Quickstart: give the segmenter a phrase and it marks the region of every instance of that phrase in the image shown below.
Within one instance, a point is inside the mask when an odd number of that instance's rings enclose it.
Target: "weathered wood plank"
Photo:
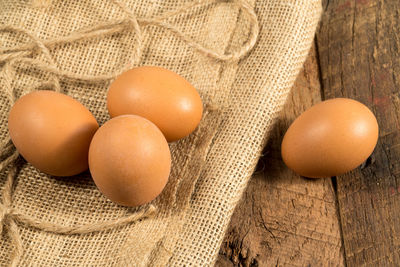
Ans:
[[[282,137],[291,122],[306,109],[321,100],[318,68],[315,49],[313,48],[305,64],[304,70],[300,74],[284,109],[272,132],[269,144],[266,145],[265,155],[260,161],[259,168],[250,181],[247,189],[233,216],[219,255],[217,266],[326,266],[344,266],[344,261],[340,232],[335,193],[330,179],[308,180],[300,177],[288,169],[282,161],[280,154],[280,146]]]
[[[400,1],[346,0],[326,1],[327,10],[323,16],[321,26],[317,36],[317,41],[321,68],[322,82],[325,98],[346,97],[356,99],[370,107],[377,117],[380,128],[380,139],[373,155],[364,168],[359,168],[348,174],[337,177],[337,191],[347,266],[400,266],[400,132],[399,128],[400,96],[400,59],[399,55],[400,39]]]

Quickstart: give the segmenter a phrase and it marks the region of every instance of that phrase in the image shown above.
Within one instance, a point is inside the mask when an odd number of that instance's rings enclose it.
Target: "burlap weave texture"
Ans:
[[[53,1],[42,6],[34,2],[0,0],[0,61],[0,140],[8,139],[7,116],[13,99],[39,88],[60,90],[78,100],[91,110],[101,125],[109,118],[106,108],[106,92],[112,78],[121,70],[138,65],[157,65],[173,70],[189,80],[198,90],[205,105],[205,113],[197,130],[187,138],[170,145],[172,156],[172,172],[167,186],[160,197],[151,203],[155,213],[117,227],[82,234],[58,233],[43,230],[23,222],[13,212],[23,214],[37,220],[63,226],[85,225],[110,221],[146,211],[150,205],[133,209],[115,205],[100,194],[91,179],[89,172],[70,178],[57,178],[46,175],[19,159],[5,168],[0,175],[0,192],[7,187],[7,178],[13,170],[13,165],[18,166],[10,205],[0,204],[0,225],[4,225],[0,241],[0,266],[7,266],[18,251],[15,246],[16,238],[8,233],[17,231],[22,245],[16,266],[208,266],[214,263],[232,212],[254,169],[275,117],[281,108],[310,47],[321,10],[320,0],[197,1],[198,5],[190,5],[191,1],[173,0],[153,0],[125,1],[124,5],[136,17],[132,17],[112,1]],[[85,35],[89,27],[93,37],[58,43],[50,41],[78,33]],[[257,42],[253,48],[247,46],[258,23],[260,27]],[[11,146],[5,146],[1,160],[14,155]],[[257,21],[252,20],[245,8],[256,11]],[[151,23],[146,19],[157,18],[166,24]],[[10,52],[12,48],[26,45],[25,49]],[[186,10],[179,10],[184,6],[191,6]],[[95,30],[94,25],[104,25]],[[11,87],[13,95],[8,94]]]

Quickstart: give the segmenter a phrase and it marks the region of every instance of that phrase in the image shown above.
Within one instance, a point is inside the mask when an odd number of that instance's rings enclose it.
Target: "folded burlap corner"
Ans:
[[[49,1],[33,2],[0,0],[0,78],[1,138],[2,142],[0,187],[1,191],[0,218],[0,265],[32,266],[209,266],[214,262],[231,215],[254,169],[274,119],[280,110],[311,45],[321,10],[320,0],[194,1],[159,0],[121,1]],[[173,167],[169,182],[162,195],[150,204],[135,209],[118,206],[103,197],[95,187],[88,172],[71,178],[55,178],[41,173],[19,158],[8,138],[7,116],[12,103],[23,94],[40,88],[60,91],[74,97],[90,109],[101,125],[108,119],[105,98],[109,82],[122,71],[136,65],[158,65],[173,70],[188,79],[199,91],[205,105],[205,112],[200,125],[192,135],[171,145]]]

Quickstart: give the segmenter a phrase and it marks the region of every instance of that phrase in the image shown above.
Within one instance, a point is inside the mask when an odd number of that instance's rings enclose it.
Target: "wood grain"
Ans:
[[[222,246],[216,266],[336,266],[344,266],[344,260],[340,232],[335,193],[330,179],[304,179],[295,174],[283,164],[280,154],[280,148],[281,140],[286,130],[292,121],[306,109],[321,100],[318,67],[315,49],[313,47],[305,64],[304,69],[300,74],[284,108],[283,112],[276,123],[263,157],[260,161],[260,166],[250,181],[242,200],[237,206]]]
[[[387,1],[357,0],[353,1],[337,0],[335,1],[326,1],[326,11],[323,16],[320,29],[317,35],[317,41],[320,61],[323,91],[325,98],[346,97],[356,99],[370,107],[377,117],[380,128],[380,137],[374,153],[364,168],[359,168],[352,172],[337,178],[337,191],[347,266],[400,266],[400,136],[399,125],[400,103],[400,59],[399,55],[400,43],[400,1]]]

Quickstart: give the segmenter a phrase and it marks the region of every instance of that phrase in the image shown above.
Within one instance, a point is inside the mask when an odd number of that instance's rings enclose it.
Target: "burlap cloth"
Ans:
[[[1,192],[0,217],[0,266],[211,266],[215,260],[231,215],[253,171],[274,119],[281,108],[310,47],[321,11],[320,0],[272,0],[228,1],[132,0],[124,2],[87,0],[83,1],[18,1],[0,0],[0,72],[1,168],[0,185]],[[173,70],[188,79],[199,91],[205,106],[205,112],[199,127],[191,136],[170,145],[173,162],[169,181],[161,196],[151,203],[140,208],[126,208],[114,204],[101,195],[92,181],[89,172],[70,178],[56,178],[41,173],[18,157],[8,136],[7,117],[10,107],[19,96],[40,88],[60,91],[77,99],[92,111],[100,124],[109,119],[106,108],[106,92],[111,80],[124,70],[137,65],[158,65]]]

